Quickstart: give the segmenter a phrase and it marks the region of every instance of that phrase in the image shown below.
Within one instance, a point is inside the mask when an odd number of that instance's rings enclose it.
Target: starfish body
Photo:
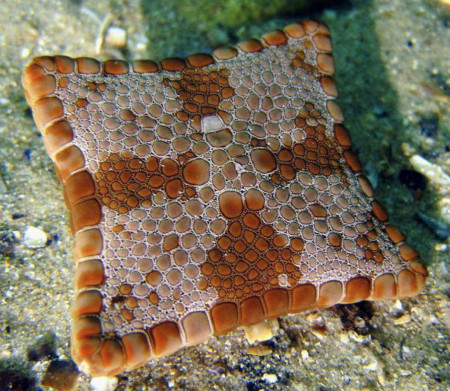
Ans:
[[[344,303],[414,296],[424,288],[427,273],[416,251],[407,245],[403,233],[387,223],[388,215],[376,200],[370,183],[361,173],[361,163],[351,151],[351,141],[337,103],[331,42],[328,28],[316,22],[303,22],[232,47],[183,59],[171,58],[160,62],[111,60],[101,64],[92,58],[36,57],[23,74],[23,85],[36,122],[63,187],[74,237],[76,295],[73,307],[72,356],[82,369],[94,375],[111,375],[139,367],[150,360],[207,340],[211,335],[225,333],[243,325],[251,325],[277,316]]]

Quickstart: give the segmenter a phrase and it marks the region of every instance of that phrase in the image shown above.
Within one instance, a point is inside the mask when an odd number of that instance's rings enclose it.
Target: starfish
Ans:
[[[331,39],[327,26],[307,20],[242,43],[205,54],[194,54],[185,59],[169,58],[160,62],[108,60],[102,64],[93,59],[46,56],[35,58],[23,73],[23,85],[36,122],[63,188],[74,238],[75,279],[76,291],[72,315],[72,356],[81,369],[93,375],[112,375],[140,367],[152,359],[170,354],[183,347],[205,342],[209,337],[286,314],[329,307],[335,304],[409,297],[423,291],[427,274],[417,252],[405,243],[406,237],[388,222],[388,214],[374,198],[374,190],[362,172],[361,164],[351,149],[351,140],[336,100]]]

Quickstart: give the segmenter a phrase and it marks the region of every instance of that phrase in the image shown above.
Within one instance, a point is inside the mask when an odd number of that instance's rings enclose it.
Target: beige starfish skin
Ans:
[[[416,251],[407,245],[403,233],[387,223],[388,216],[374,197],[372,186],[361,173],[361,165],[350,149],[351,142],[340,110],[334,100],[337,96],[329,31],[325,26],[309,20],[237,45],[184,59],[168,58],[157,64],[151,61],[122,62],[114,59],[101,64],[90,58],[38,57],[24,70],[23,85],[36,122],[61,182],[75,237],[76,293],[73,307],[72,354],[81,369],[93,375],[112,375],[141,366],[153,358],[168,355],[182,347],[200,343],[215,335],[286,314],[343,303],[414,296],[424,289],[427,272]]]

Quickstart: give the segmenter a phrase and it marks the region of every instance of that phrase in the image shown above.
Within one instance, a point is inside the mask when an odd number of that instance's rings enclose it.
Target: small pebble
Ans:
[[[105,40],[104,38],[105,45],[112,47],[122,48],[126,46],[127,36],[126,30],[120,27],[114,26],[110,26],[107,30],[105,36]]]
[[[407,313],[402,316],[394,320],[393,323],[396,325],[401,325],[409,323],[411,320],[411,315]]]
[[[20,52],[20,55],[22,59],[24,59],[28,58],[31,54],[32,50],[29,48],[22,48]]]
[[[16,238],[14,234],[12,233],[0,233],[0,254],[5,255],[11,255],[14,251]]]
[[[450,186],[450,176],[447,175],[441,167],[437,165],[430,162],[419,155],[415,155],[410,158],[410,162],[414,169],[422,174],[427,177],[430,182],[436,185],[445,186],[447,187]]]
[[[117,388],[118,384],[118,379],[117,377],[105,376],[101,376],[99,377],[93,377],[90,382],[90,390],[95,391],[113,391]]]
[[[327,334],[327,330],[326,326],[320,325],[316,325],[311,328],[311,332],[320,340],[323,340],[326,334]]]
[[[363,368],[370,371],[376,371],[378,368],[378,364],[377,362],[373,362],[369,364],[364,366]]]
[[[340,340],[343,344],[348,344],[350,340],[348,334],[345,332],[343,332],[339,334]]]
[[[247,340],[252,344],[258,341],[265,341],[269,340],[273,337],[272,326],[274,326],[273,320],[270,320],[262,322],[249,326],[245,326],[243,327]]]
[[[39,228],[31,226],[27,226],[22,233],[22,237],[23,243],[27,248],[34,249],[44,247],[46,246],[48,239],[46,232]]]
[[[309,358],[309,354],[307,350],[303,349],[301,352],[301,356],[303,360],[307,360]]]
[[[247,349],[247,353],[251,355],[260,356],[268,355],[272,353],[272,348],[268,346],[260,345],[258,346],[251,346]]]
[[[412,353],[410,348],[406,346],[403,346],[403,354],[406,355],[411,355],[411,353]]]
[[[277,375],[275,374],[267,374],[267,373],[262,376],[262,380],[269,384],[275,384],[278,380]]]
[[[312,312],[308,314],[307,313],[306,318],[310,323],[317,321],[322,318],[321,314],[317,312]]]
[[[353,341],[359,343],[365,343],[370,342],[372,338],[371,337],[370,335],[361,335],[353,331],[349,331],[349,338]]]
[[[405,311],[403,307],[403,305],[400,300],[396,300],[390,307],[389,312],[394,316],[399,317],[403,315]]]
[[[75,386],[80,373],[77,367],[73,361],[58,359],[52,361],[47,368],[47,369],[41,382],[41,386],[49,387],[55,390],[62,391],[69,391],[73,390]]]

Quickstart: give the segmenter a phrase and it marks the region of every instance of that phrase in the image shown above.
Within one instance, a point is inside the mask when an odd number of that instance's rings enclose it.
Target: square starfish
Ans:
[[[182,347],[200,343],[217,334],[286,314],[358,301],[408,297],[419,293],[424,287],[427,274],[417,252],[406,244],[404,234],[387,222],[387,214],[376,200],[370,183],[361,173],[361,163],[351,151],[351,138],[342,123],[344,117],[335,101],[337,91],[332,76],[334,69],[329,29],[319,23],[307,21],[264,35],[261,40],[251,40],[207,54],[195,54],[186,59],[170,58],[159,62],[109,60],[102,64],[91,58],[38,57],[24,70],[23,83],[27,98],[63,188],[74,237],[76,295],[73,307],[72,354],[81,369],[94,375],[111,375],[136,368],[156,357],[167,355]]]

